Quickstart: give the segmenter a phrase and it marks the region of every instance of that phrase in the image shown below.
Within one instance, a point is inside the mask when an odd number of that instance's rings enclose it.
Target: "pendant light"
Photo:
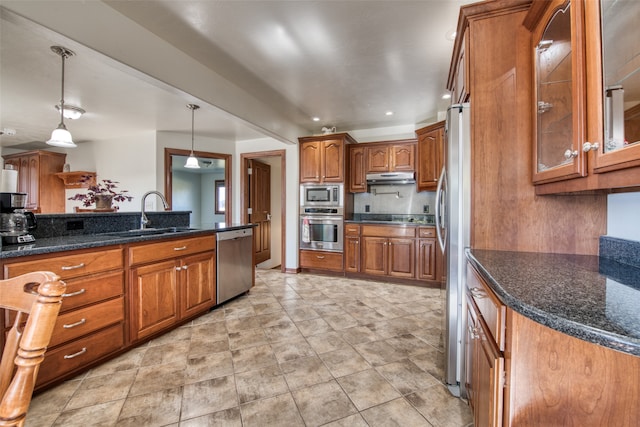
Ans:
[[[200,168],[198,161],[194,154],[194,111],[200,108],[198,105],[192,104],[187,104],[187,108],[191,109],[192,115],[191,138],[191,151],[190,155],[187,160],[184,167],[187,168],[191,168],[195,169]]]
[[[64,67],[66,58],[73,56],[75,53],[67,48],[60,46],[51,46],[51,50],[62,58],[62,76],[60,109],[60,123],[56,129],[52,132],[51,137],[46,143],[53,146],[67,148],[74,148],[78,146],[73,141],[70,133],[64,124],[64,114],[65,110],[64,101]]]

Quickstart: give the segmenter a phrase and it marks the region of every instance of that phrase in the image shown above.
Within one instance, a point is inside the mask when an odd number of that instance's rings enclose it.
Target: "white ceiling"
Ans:
[[[446,37],[456,26],[459,6],[470,1],[461,0],[331,1],[252,1],[130,0],[104,2],[108,6],[224,78],[236,89],[267,105],[307,134],[319,133],[322,126],[333,126],[342,131],[433,122],[450,101],[442,101],[453,43]],[[0,135],[2,147],[38,148],[60,121],[54,106],[60,100],[61,59],[50,50],[50,45],[59,44],[76,51],[76,55],[66,61],[65,102],[86,109],[87,113],[78,121],[65,121],[76,142],[93,141],[155,130],[191,132],[191,113],[184,104],[195,103],[203,107],[195,113],[196,135],[235,140],[255,139],[265,134],[292,141],[272,129],[266,132],[258,117],[253,121],[250,112],[239,119],[225,111],[225,101],[203,102],[196,90],[190,87],[188,92],[164,83],[88,47],[83,40],[71,39],[22,17],[21,2],[0,0],[0,129],[16,129],[16,136]],[[41,8],[80,7],[86,2],[51,1],[39,2]],[[38,22],[48,27],[45,16]]]

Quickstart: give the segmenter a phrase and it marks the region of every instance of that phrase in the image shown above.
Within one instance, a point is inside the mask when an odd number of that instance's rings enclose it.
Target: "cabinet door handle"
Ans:
[[[72,359],[81,355],[87,352],[87,348],[85,347],[84,346],[81,350],[75,353],[67,355],[64,355],[64,359]]]
[[[584,152],[593,151],[597,151],[599,147],[599,143],[597,142],[594,143],[586,142],[583,145],[583,150]]]
[[[470,337],[472,340],[477,339],[481,338],[480,337],[478,333],[478,329],[469,325],[468,329],[470,336]]]
[[[174,251],[182,251],[187,249],[187,246],[184,246],[180,247],[174,247]]]
[[[86,291],[87,290],[83,288],[75,292],[70,293],[66,293],[61,296],[64,298],[66,298],[80,295],[85,293]]]
[[[182,266],[182,270],[188,270],[188,266],[187,265],[183,265],[185,266]]]
[[[470,289],[470,292],[473,297],[480,298],[485,298],[485,293],[480,288],[476,287]]]
[[[175,269],[176,271],[180,271],[181,269],[181,267],[180,266],[176,266]]]
[[[80,321],[70,324],[64,324],[62,328],[69,329],[82,325],[86,323],[86,319],[84,318],[83,317]]]
[[[61,270],[65,271],[70,270],[72,270],[85,267],[85,264],[81,262],[80,264],[69,266],[61,266]]]
[[[578,156],[578,151],[576,150],[574,151],[570,149],[567,149],[564,154],[565,159],[570,160]]]
[[[317,259],[323,259],[326,257],[324,256],[317,255]]]

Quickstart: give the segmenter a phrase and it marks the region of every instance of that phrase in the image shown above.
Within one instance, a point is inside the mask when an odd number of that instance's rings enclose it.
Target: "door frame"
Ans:
[[[286,273],[286,182],[286,150],[273,150],[269,151],[246,153],[242,153],[240,159],[241,170],[240,177],[240,185],[242,193],[241,202],[241,222],[248,225],[248,216],[247,209],[249,205],[249,192],[247,188],[249,183],[248,176],[248,161],[268,157],[280,157],[281,163],[281,175],[280,179],[281,191],[281,198],[280,202],[282,207],[281,212],[281,267],[280,272]]]
[[[210,152],[194,151],[193,154],[197,157],[201,158],[222,159],[225,161],[225,178],[226,188],[225,190],[227,203],[225,207],[225,223],[230,224],[232,216],[232,203],[231,205],[232,185],[231,179],[232,173],[232,157],[230,154],[214,153]],[[172,186],[173,182],[172,167],[172,155],[185,156],[189,156],[192,152],[188,150],[177,149],[173,148],[164,148],[164,161],[165,183],[164,194],[171,210],[172,208]]]

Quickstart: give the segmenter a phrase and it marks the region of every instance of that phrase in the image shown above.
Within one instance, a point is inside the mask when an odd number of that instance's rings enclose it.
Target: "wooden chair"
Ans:
[[[4,348],[0,365],[0,426],[23,426],[31,400],[40,364],[44,359],[45,352],[50,341],[66,287],[56,274],[49,272],[32,272],[13,278],[0,281],[0,308],[5,310],[4,320],[8,323],[13,317],[13,327],[5,334]]]

